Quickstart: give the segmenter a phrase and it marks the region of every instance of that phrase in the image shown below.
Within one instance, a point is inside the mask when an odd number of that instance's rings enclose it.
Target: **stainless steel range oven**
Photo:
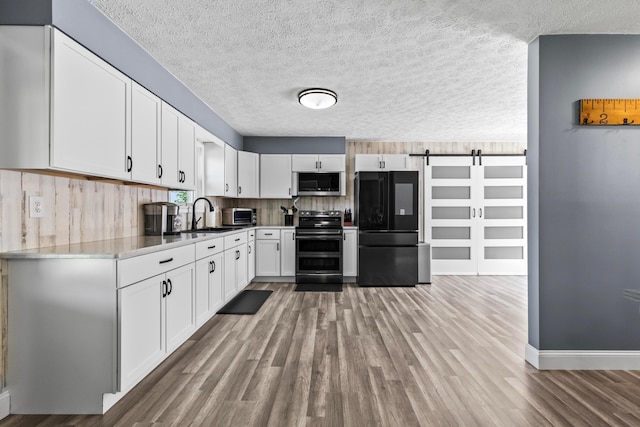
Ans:
[[[299,224],[296,228],[296,283],[300,284],[307,283],[322,283],[343,284],[343,267],[342,263],[343,241],[342,214],[338,211],[300,211],[299,218]]]

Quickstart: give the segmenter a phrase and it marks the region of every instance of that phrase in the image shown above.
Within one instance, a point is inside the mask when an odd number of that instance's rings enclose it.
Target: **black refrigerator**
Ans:
[[[357,172],[355,179],[355,223],[359,230],[358,253],[358,286],[416,286],[418,278],[418,171],[393,171],[391,172]]]

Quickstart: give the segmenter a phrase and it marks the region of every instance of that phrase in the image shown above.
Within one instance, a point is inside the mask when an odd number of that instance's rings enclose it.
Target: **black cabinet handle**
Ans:
[[[158,178],[162,178],[163,172],[162,165],[158,165]]]
[[[167,285],[166,281],[162,281],[162,296],[164,299],[167,295]]]
[[[322,163],[323,162],[319,161],[319,169],[323,168],[322,167]]]
[[[215,272],[216,266],[215,261],[211,261],[212,267],[211,273]]]
[[[215,248],[217,246],[215,245],[211,245],[213,246],[209,246],[206,248],[210,250]]]
[[[240,238],[236,238],[235,240],[236,242],[242,240]]]
[[[276,250],[279,251],[279,246],[280,246],[278,242],[277,245]]]
[[[251,254],[251,246],[248,246],[248,253]]]
[[[132,158],[131,156],[127,156],[127,172],[131,172],[132,170]]]
[[[160,261],[159,260],[159,264],[163,264],[173,261],[173,257],[168,259]]]
[[[238,194],[241,194],[241,186],[238,186]]]
[[[167,279],[167,283],[168,287],[167,295],[170,295],[172,291],[172,283],[170,279]]]
[[[227,184],[225,184],[225,191],[227,191],[228,193],[229,189],[229,185]]]
[[[273,233],[265,233],[265,236],[269,236],[273,235]]]
[[[292,240],[295,240],[295,233],[296,232],[292,233]]]
[[[384,160],[382,163],[382,167],[383,169],[386,168],[386,163]]]

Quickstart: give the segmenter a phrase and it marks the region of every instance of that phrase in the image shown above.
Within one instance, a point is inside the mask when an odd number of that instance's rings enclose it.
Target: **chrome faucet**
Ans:
[[[197,222],[195,218],[196,217],[196,213],[195,209],[196,203],[200,200],[205,200],[209,205],[209,212],[213,212],[214,211],[214,207],[210,201],[210,200],[205,197],[199,197],[193,202],[192,209],[192,221],[191,230],[196,230],[196,226]]]

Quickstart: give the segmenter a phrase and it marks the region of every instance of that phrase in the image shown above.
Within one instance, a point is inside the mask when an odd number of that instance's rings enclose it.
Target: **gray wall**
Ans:
[[[530,343],[542,350],[640,350],[640,318],[638,304],[623,298],[623,288],[640,289],[640,193],[640,127],[590,127],[577,125],[577,101],[586,98],[640,98],[640,36],[610,35],[572,35],[567,36],[541,36],[530,48],[530,64],[540,73],[530,72],[530,92],[538,92],[537,99],[530,99],[530,122],[528,147],[529,169],[529,216],[530,290],[534,296],[530,306]],[[536,339],[535,319],[539,319],[539,340]],[[540,301],[535,300],[536,289]]]
[[[244,150],[264,154],[346,154],[346,142],[345,137],[274,137],[244,136]]]
[[[0,0],[0,25],[54,25],[140,84],[163,99],[219,138],[238,149],[242,149],[243,137],[163,67],[141,47],[93,6],[85,0]]]

